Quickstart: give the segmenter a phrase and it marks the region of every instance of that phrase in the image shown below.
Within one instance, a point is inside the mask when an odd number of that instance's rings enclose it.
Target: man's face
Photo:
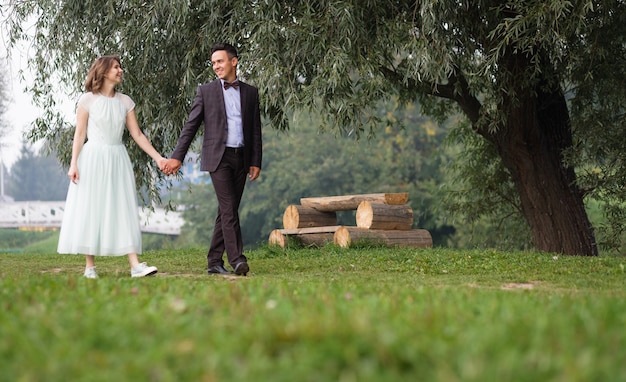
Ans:
[[[230,82],[236,79],[236,66],[239,60],[234,56],[231,60],[228,56],[226,50],[218,50],[213,53],[211,57],[212,66],[214,71],[220,79]]]

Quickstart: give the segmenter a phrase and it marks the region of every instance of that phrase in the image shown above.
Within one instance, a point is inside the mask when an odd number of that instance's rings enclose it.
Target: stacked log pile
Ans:
[[[287,207],[283,215],[283,229],[276,229],[271,232],[269,238],[269,245],[277,245],[284,248],[290,239],[294,240],[308,246],[322,246],[329,243],[333,243],[344,248],[361,241],[390,246],[402,246],[426,248],[432,247],[432,238],[429,232],[423,229],[412,229],[413,221],[413,211],[407,203],[408,199],[408,193],[383,193],[309,198],[302,198],[299,205],[291,205]],[[337,226],[337,211],[348,211],[356,209],[356,226]]]

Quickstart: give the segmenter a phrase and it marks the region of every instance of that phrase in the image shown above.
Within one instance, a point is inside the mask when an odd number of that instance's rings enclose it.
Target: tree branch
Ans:
[[[468,84],[465,78],[459,74],[460,71],[457,67],[454,74],[449,77],[447,84],[428,83],[421,81],[417,81],[412,78],[407,78],[405,89],[409,91],[413,91],[455,101],[474,126],[477,124],[480,114],[480,110],[482,106],[479,100],[470,93]],[[402,84],[405,82],[404,77],[398,72],[387,67],[380,68],[385,77],[397,84]]]

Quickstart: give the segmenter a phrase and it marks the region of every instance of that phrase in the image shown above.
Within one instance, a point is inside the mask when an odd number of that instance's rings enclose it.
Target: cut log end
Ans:
[[[348,248],[352,243],[352,239],[349,230],[345,227],[341,227],[335,232],[334,237],[334,244],[340,247],[344,248]]]
[[[385,203],[389,205],[402,205],[407,203],[408,201],[408,193],[385,193],[384,196]]]
[[[325,212],[316,210],[312,208],[306,207],[299,205],[289,205],[286,209],[283,215],[283,229],[292,229],[312,227],[332,226],[337,224],[336,212]]]
[[[282,248],[286,247],[287,240],[286,236],[281,233],[281,230],[277,229],[276,229],[270,232],[268,243],[271,246],[278,246]]]
[[[413,209],[408,205],[390,205],[379,203],[375,203],[368,201],[364,201],[359,204],[356,215],[356,223],[359,228],[387,230],[411,230],[413,223]]]

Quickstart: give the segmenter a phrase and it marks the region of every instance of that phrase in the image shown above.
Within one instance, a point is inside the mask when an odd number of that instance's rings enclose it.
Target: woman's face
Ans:
[[[111,67],[105,74],[104,79],[113,82],[114,84],[118,84],[122,82],[122,78],[123,70],[119,62],[115,61]]]

